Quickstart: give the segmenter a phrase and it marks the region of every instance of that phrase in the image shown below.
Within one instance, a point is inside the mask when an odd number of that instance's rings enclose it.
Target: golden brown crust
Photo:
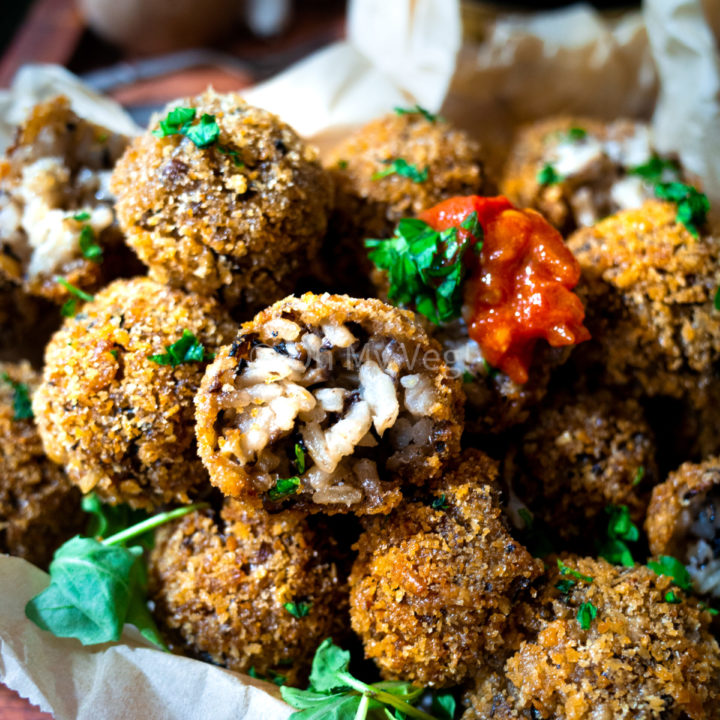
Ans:
[[[34,409],[47,454],[57,462],[64,464],[72,481],[85,492],[94,489],[105,501],[127,502],[136,507],[151,507],[170,502],[185,502],[207,482],[207,476],[197,455],[193,430],[193,397],[202,377],[204,363],[183,363],[175,368],[150,361],[148,356],[165,353],[165,347],[179,340],[185,329],[194,334],[210,354],[231,338],[236,327],[213,300],[162,286],[145,277],[113,282],[64,324],[47,346],[43,382],[34,399]]]
[[[571,396],[566,394],[555,395],[551,403],[541,409],[520,442],[514,488],[531,510],[565,540],[604,536],[607,519],[605,508],[609,505],[627,505],[635,523],[642,523],[648,500],[648,489],[656,482],[655,445],[653,434],[637,401],[618,396],[606,391]]]
[[[237,95],[208,92],[172,105],[196,108],[199,116],[205,113],[214,115],[221,132],[217,143],[202,150],[180,134],[158,138],[149,131],[134,140],[116,167],[111,184],[118,196],[117,215],[130,244],[156,280],[204,294],[221,293],[227,305],[236,305],[243,301],[262,307],[293,289],[297,276],[316,255],[325,231],[332,198],[332,180],[320,165],[316,150],[305,144],[291,128],[266,111],[248,105]],[[157,126],[157,116],[150,125]]]
[[[69,483],[63,469],[46,458],[38,432],[32,419],[16,419],[13,403],[15,393],[10,381],[26,385],[30,395],[37,389],[40,379],[27,362],[16,364],[0,363],[0,552],[5,552],[22,557],[42,567],[47,567],[56,548],[71,536],[82,529],[83,515],[80,509],[80,492]]]
[[[398,489],[400,481],[421,484],[441,473],[446,462],[458,453],[463,419],[463,399],[461,387],[442,360],[439,346],[429,338],[412,313],[392,307],[375,299],[356,299],[345,296],[307,293],[300,297],[291,296],[274,304],[243,325],[233,344],[222,349],[207,370],[196,398],[196,429],[199,452],[214,484],[225,494],[241,498],[255,497],[259,491],[253,483],[249,472],[231,447],[236,430],[227,422],[223,425],[222,419],[237,389],[236,383],[256,346],[273,343],[269,327],[279,321],[289,321],[299,326],[298,339],[307,331],[311,332],[325,326],[340,327],[350,323],[358,335],[378,339],[401,350],[418,373],[426,363],[432,362],[431,389],[435,398],[428,414],[434,424],[429,450],[410,462],[379,473],[383,488],[379,495],[366,493],[361,501],[350,504],[328,502],[321,505],[314,504],[312,489],[302,486],[292,499],[293,507],[311,511],[372,513],[387,512],[403,498]],[[351,373],[363,360],[363,346],[354,357],[355,344],[348,348]],[[342,367],[331,368],[328,382],[344,371]],[[285,431],[279,439],[283,442],[290,431]],[[287,356],[283,348],[279,352]]]
[[[293,686],[304,680],[315,648],[332,632],[336,618],[346,606],[346,587],[335,566],[322,552],[322,540],[310,528],[301,513],[285,512],[273,516],[227,498],[219,517],[208,511],[196,512],[158,530],[150,561],[150,594],[155,603],[155,616],[161,626],[177,644],[172,648],[244,673],[253,668],[259,675],[280,674]],[[307,603],[310,607],[305,617],[295,617],[283,606],[287,603]]]
[[[67,98],[60,96],[35,106],[25,123],[18,128],[15,140],[0,163],[0,275],[22,284],[26,292],[60,303],[68,299],[68,291],[54,279],[58,274],[77,287],[91,291],[118,277],[138,269],[137,261],[124,244],[114,218],[111,198],[106,195],[105,178],[127,145],[127,138],[82,119],[73,111]],[[84,225],[93,228],[93,240],[104,250],[103,263],[86,259],[81,252],[80,234]],[[54,253],[58,254],[57,262],[51,263],[46,259]],[[81,212],[89,214],[87,219],[74,219]],[[45,254],[45,260],[33,257]]]
[[[432,484],[427,502],[408,501],[385,518],[376,516],[366,521],[366,530],[357,543],[359,554],[350,578],[352,627],[363,639],[366,656],[375,660],[384,675],[427,685],[448,686],[462,682],[482,664],[484,656],[498,652],[506,641],[506,619],[519,595],[541,571],[541,564],[509,535],[502,517],[497,484],[497,466],[489,457],[474,449],[464,452],[459,465]]]
[[[689,393],[699,407],[704,403],[704,388],[711,382],[713,365],[720,354],[720,314],[712,305],[720,280],[720,239],[706,235],[696,238],[676,220],[677,208],[674,204],[648,200],[640,209],[620,212],[590,228],[579,230],[569,238],[568,244],[583,268],[583,280],[577,288],[587,310],[587,324],[594,338],[574,355],[584,366],[595,365],[600,367],[606,382],[617,385],[639,384],[645,394],[681,397]]]
[[[504,671],[481,674],[476,687],[466,698],[469,707],[462,720],[553,718],[557,720],[581,720],[593,718],[648,720],[662,717],[671,720],[705,720],[716,717],[720,693],[720,649],[709,631],[710,615],[693,599],[672,586],[672,578],[657,575],[645,566],[626,568],[612,566],[605,561],[588,559],[565,559],[568,566],[594,579],[592,583],[579,581],[564,595],[554,586],[561,577],[557,569],[552,570],[540,598],[527,608],[526,617],[532,619],[527,638],[505,664]],[[592,603],[598,614],[585,631],[576,617],[582,603]],[[671,588],[683,598],[677,605],[664,600]]]

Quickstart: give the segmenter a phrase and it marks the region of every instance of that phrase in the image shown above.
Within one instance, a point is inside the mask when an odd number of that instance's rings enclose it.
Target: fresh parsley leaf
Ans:
[[[670,201],[677,205],[677,222],[682,223],[693,236],[698,237],[700,228],[705,224],[710,206],[707,196],[691,186],[680,182],[670,182],[668,183],[657,183],[654,188],[655,194],[658,198]]]
[[[151,132],[157,137],[164,137],[177,134],[184,134],[185,130],[194,119],[196,115],[196,110],[192,108],[179,107],[172,110],[167,114],[166,118],[159,121],[159,128]]]
[[[648,567],[657,574],[671,577],[675,585],[687,592],[691,592],[693,587],[691,578],[686,568],[682,562],[671,556],[660,555],[656,561],[648,562]]]
[[[295,494],[299,489],[301,482],[299,476],[295,476],[288,478],[277,478],[274,488],[273,486],[267,493],[268,497],[271,501],[277,501],[282,500]]]
[[[680,169],[678,164],[675,160],[663,158],[657,155],[653,155],[648,162],[629,169],[627,173],[641,177],[646,181],[652,183],[657,183],[670,178],[677,180],[680,176]]]
[[[682,602],[682,599],[673,591],[669,591],[664,595],[665,602],[672,604],[678,604]]]
[[[560,183],[563,179],[551,164],[547,164],[537,173],[537,182],[543,186],[547,186]]]
[[[422,115],[428,122],[434,123],[438,120],[439,116],[430,112],[418,104],[411,108],[394,107],[395,113],[399,115],[418,114]]]
[[[308,616],[313,603],[300,602],[286,602],[283,607],[289,614],[298,619]]]
[[[464,371],[462,375],[462,382],[466,384],[469,383],[474,382],[475,378],[475,375],[468,371]]]
[[[605,510],[610,516],[607,531],[607,539],[601,546],[599,555],[612,564],[620,564],[627,567],[634,567],[634,560],[631,551],[626,542],[636,542],[639,538],[639,531],[636,525],[631,520],[628,507],[624,505],[617,506],[609,505]]]
[[[224,145],[218,144],[217,149],[219,153],[229,156],[233,160],[235,167],[244,167],[244,164],[241,160],[239,151],[230,148]]]
[[[161,513],[120,531],[101,541],[94,538],[74,537],[57,549],[50,567],[50,583],[47,588],[28,602],[25,609],[26,616],[42,629],[50,632],[57,637],[74,637],[85,645],[119,640],[125,622],[134,624],[147,639],[166,649],[146,604],[147,576],[143,549],[140,545],[126,546],[129,541],[136,540],[153,529],[207,505],[197,504]],[[91,512],[100,512],[95,506]]]
[[[83,222],[89,220],[91,216],[89,212],[85,211],[80,211],[82,212],[77,213],[72,216],[74,220],[78,221],[79,222]]]
[[[182,133],[195,144],[199,148],[204,148],[216,142],[219,138],[220,130],[215,118],[215,116],[206,113],[202,115],[198,124],[188,126]]]
[[[557,565],[562,575],[568,575],[578,580],[585,582],[590,583],[594,582],[594,578],[583,574],[571,568],[564,563],[561,559],[557,559]]]
[[[393,237],[385,240],[373,239],[365,240],[365,245],[370,251],[368,256],[378,269],[387,270],[390,287],[387,295],[391,301],[400,306],[412,307],[418,312],[437,324],[459,317],[462,304],[462,285],[467,271],[463,261],[466,251],[475,244],[482,241],[482,229],[477,221],[477,212],[463,222],[475,229],[475,235],[468,231],[462,233],[462,240],[458,228],[450,228],[441,232],[436,231],[422,220],[406,218],[399,222]]]
[[[206,351],[204,347],[192,332],[185,329],[180,339],[174,343],[165,347],[166,353],[151,355],[147,358],[156,364],[176,367],[183,364],[208,361],[213,359],[214,355]]]
[[[83,257],[94,262],[98,263],[102,262],[103,256],[103,251],[101,246],[96,243],[94,231],[90,225],[84,225],[81,229],[79,239],[79,244]]]
[[[556,589],[557,589],[563,594],[567,594],[574,588],[577,583],[575,580],[567,579],[560,579],[555,585]]]
[[[714,616],[718,616],[720,613],[720,611],[716,609],[709,606],[703,602],[699,602],[699,608],[702,610],[707,611],[710,615]]]
[[[431,503],[431,508],[438,510],[448,510],[449,506],[446,500],[446,496],[444,493],[439,497],[434,498]]]
[[[373,173],[371,180],[376,180],[384,178],[390,175],[395,174],[409,179],[416,183],[424,183],[428,178],[429,168],[427,165],[421,172],[416,165],[410,164],[403,158],[382,160],[381,162],[388,166],[383,170]]]
[[[34,418],[32,407],[29,388],[25,383],[15,381],[9,376],[7,372],[4,372],[1,377],[3,381],[9,385],[13,390],[13,418],[15,421],[28,420]]]
[[[635,487],[641,483],[645,477],[646,471],[645,467],[641,465],[637,467],[632,483],[632,486]]]
[[[577,618],[580,625],[583,630],[589,630],[593,621],[596,617],[598,612],[596,607],[591,602],[585,602],[580,605],[577,614]]]
[[[77,309],[77,301],[73,298],[69,298],[61,307],[61,315],[64,317],[74,317],[76,313]]]
[[[294,447],[295,459],[295,463],[298,473],[301,474],[305,472],[306,466],[306,460],[304,451],[300,443],[296,443]]]
[[[577,142],[582,140],[586,138],[587,132],[584,128],[578,127],[573,127],[568,130],[567,135],[568,140],[572,142]]]
[[[348,168],[348,161],[343,159],[339,159],[337,162],[337,166],[339,169],[343,169],[343,170]]]

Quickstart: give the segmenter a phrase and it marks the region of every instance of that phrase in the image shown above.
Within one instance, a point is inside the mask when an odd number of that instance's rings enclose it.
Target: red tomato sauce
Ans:
[[[504,197],[467,196],[451,198],[422,213],[420,218],[439,231],[458,226],[460,235],[468,232],[459,226],[475,210],[484,233],[481,253],[468,252],[464,260],[468,266],[469,277],[465,287],[465,302],[471,309],[470,318],[466,317],[470,337],[478,343],[487,362],[492,366],[501,370],[517,383],[527,382],[534,349],[538,340],[544,339],[553,347],[574,345],[589,339],[590,334],[583,324],[585,312],[581,301],[572,291],[580,279],[579,265],[559,234],[540,214],[532,210],[518,210]]]

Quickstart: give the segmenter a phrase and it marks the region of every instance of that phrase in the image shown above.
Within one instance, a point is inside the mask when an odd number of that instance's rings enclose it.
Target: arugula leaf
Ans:
[[[180,339],[171,345],[165,346],[166,353],[158,354],[147,356],[150,361],[160,365],[167,365],[176,367],[182,364],[208,361],[214,359],[214,354],[206,352],[204,347],[191,331],[185,329]]]
[[[96,241],[94,231],[90,225],[84,225],[81,229],[79,240],[79,244],[83,257],[93,262],[100,263],[103,259],[103,252],[102,248]]]
[[[137,524],[151,517],[146,511],[139,509],[134,509],[125,504],[113,505],[102,503],[95,493],[90,493],[82,498],[81,504],[83,511],[91,515],[86,530],[86,535],[100,541],[117,533],[126,528]],[[152,549],[154,542],[154,535],[150,532],[135,538],[136,542],[147,549]]]
[[[14,381],[6,371],[0,376],[13,390],[13,421],[28,420],[34,418],[29,389],[26,383]]]
[[[394,112],[399,115],[420,114],[429,122],[434,123],[439,119],[439,115],[431,113],[427,110],[418,104],[411,108],[394,107]]]
[[[272,501],[278,501],[294,495],[299,489],[301,482],[300,478],[297,476],[293,476],[289,478],[277,478],[275,485],[267,493],[268,498]]]
[[[560,183],[563,179],[551,164],[547,164],[537,173],[537,182],[543,186],[547,186]]]
[[[596,617],[598,612],[596,607],[591,602],[585,602],[580,605],[577,614],[577,618],[580,625],[583,630],[589,630],[593,621]]]
[[[312,606],[312,603],[300,602],[286,602],[283,607],[289,614],[298,619],[302,618],[307,616]]]
[[[388,295],[390,301],[402,306],[412,306],[418,312],[437,324],[459,317],[462,305],[462,284],[467,271],[463,262],[466,251],[482,242],[482,229],[477,218],[477,212],[473,212],[462,223],[462,241],[458,229],[453,227],[441,232],[436,231],[422,220],[408,218],[400,220],[392,238],[384,240],[374,239],[365,239],[365,246],[370,250],[369,257],[378,269],[387,271],[390,285]]]
[[[633,567],[635,563],[630,549],[626,542],[636,542],[639,538],[639,531],[636,525],[631,521],[629,510],[626,505],[615,506],[610,504],[604,509],[610,516],[607,531],[607,539],[600,547],[599,555],[612,564],[620,564],[627,567]]]
[[[408,178],[416,183],[423,183],[428,179],[429,169],[428,165],[421,171],[417,166],[410,164],[403,158],[382,160],[381,162],[389,167],[374,173],[371,178],[373,180],[378,180],[393,174]]]
[[[147,576],[143,548],[137,544],[127,548],[124,543],[134,540],[156,527],[207,505],[197,504],[162,513],[120,531],[101,541],[94,538],[73,537],[57,550],[50,566],[50,585],[28,602],[25,609],[26,616],[42,629],[50,632],[57,637],[74,637],[85,645],[119,640],[125,622],[134,624],[146,638],[160,647],[166,649],[146,604]],[[99,512],[95,506],[92,513]]]
[[[692,580],[684,564],[672,556],[660,555],[657,561],[648,562],[647,566],[657,574],[671,577],[675,585],[687,592],[693,592]]]
[[[348,687],[346,683],[338,679],[338,673],[344,673],[348,670],[350,661],[350,652],[344,650],[335,645],[331,638],[326,638],[317,649],[313,660],[310,678],[311,685],[314,690],[322,692],[329,692],[334,690]]]

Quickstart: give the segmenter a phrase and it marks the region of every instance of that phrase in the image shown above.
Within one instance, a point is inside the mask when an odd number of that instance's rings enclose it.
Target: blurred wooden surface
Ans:
[[[19,697],[16,693],[5,686],[0,684],[0,720],[51,720],[52,716],[42,712],[24,699]]]

